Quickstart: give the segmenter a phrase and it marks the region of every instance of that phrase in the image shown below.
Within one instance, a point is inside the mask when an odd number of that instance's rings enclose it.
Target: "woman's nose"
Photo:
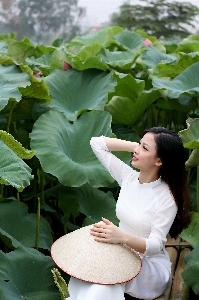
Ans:
[[[136,147],[134,151],[134,153],[136,153],[137,154],[139,150],[139,145],[137,146]]]

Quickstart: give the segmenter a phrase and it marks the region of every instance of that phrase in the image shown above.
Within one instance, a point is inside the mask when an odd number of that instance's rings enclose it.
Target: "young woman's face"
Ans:
[[[140,141],[139,145],[135,148],[135,151],[132,158],[132,166],[136,168],[140,169],[140,171],[150,171],[152,167],[153,169],[162,165],[161,159],[157,157],[156,146],[156,144],[153,133],[147,132]]]

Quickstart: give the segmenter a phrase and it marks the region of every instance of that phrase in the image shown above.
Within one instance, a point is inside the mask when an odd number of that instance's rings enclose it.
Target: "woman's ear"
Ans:
[[[162,166],[162,162],[161,158],[157,158],[157,160],[155,164],[155,165],[159,167]]]

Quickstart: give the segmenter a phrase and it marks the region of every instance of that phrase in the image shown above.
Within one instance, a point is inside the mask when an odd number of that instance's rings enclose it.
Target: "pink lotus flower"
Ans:
[[[40,71],[34,75],[34,77],[39,78],[42,74],[42,72]]]
[[[154,45],[153,44],[147,37],[144,42],[144,46],[146,47],[150,45]]]
[[[64,71],[66,71],[71,68],[71,65],[64,61],[63,68]]]

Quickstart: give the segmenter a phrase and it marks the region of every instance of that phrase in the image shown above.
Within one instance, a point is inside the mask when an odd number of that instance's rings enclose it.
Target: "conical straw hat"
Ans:
[[[93,225],[90,225],[74,231],[65,235],[54,242],[51,248],[51,256],[57,266],[71,276],[84,281],[101,284],[117,284],[126,282],[137,276],[141,268],[141,259],[138,253],[126,246],[119,244],[113,244],[103,243],[95,241],[93,236],[90,233],[90,229]]]

